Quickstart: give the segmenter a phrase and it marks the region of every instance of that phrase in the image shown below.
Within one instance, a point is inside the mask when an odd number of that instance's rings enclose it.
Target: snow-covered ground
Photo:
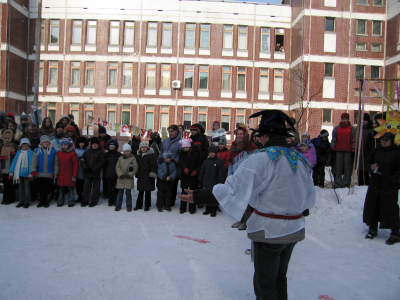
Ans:
[[[148,213],[141,210],[129,213],[124,209],[117,213],[102,198],[99,205],[93,208],[76,206],[57,208],[53,200],[49,208],[36,208],[37,202],[28,209],[14,208],[16,204],[0,206],[0,299],[214,299],[255,299],[252,282],[253,268],[250,257],[243,252],[251,245],[245,233],[230,227],[233,221],[220,212],[215,219],[202,215],[202,209],[193,215],[179,213],[179,199],[172,212],[158,212],[155,208],[156,195],[154,191],[152,201],[152,208]],[[384,243],[391,233],[387,230],[380,230],[378,237],[371,241],[363,239],[368,229],[362,222],[362,212],[366,187],[356,187],[356,194],[348,197],[348,189],[337,189],[342,204],[338,205],[333,189],[317,189],[316,205],[307,219],[306,239],[295,246],[288,272],[288,287],[289,299],[352,299],[391,300],[400,299],[400,244],[389,246]],[[189,237],[200,241],[176,237],[177,235]],[[132,196],[136,200],[137,190]]]

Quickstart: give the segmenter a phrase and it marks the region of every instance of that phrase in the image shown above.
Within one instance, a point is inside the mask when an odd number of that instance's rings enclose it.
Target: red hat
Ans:
[[[211,124],[213,125],[217,124],[220,125],[220,122],[219,121],[215,121]]]
[[[350,118],[349,114],[347,113],[342,113],[341,115],[341,119],[345,118],[349,120]]]
[[[190,130],[195,130],[199,131],[199,127],[197,126],[192,125],[190,128]]]

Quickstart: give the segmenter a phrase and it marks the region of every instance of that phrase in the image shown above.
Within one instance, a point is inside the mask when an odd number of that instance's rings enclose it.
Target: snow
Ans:
[[[53,200],[49,208],[36,208],[37,201],[29,209],[15,208],[16,204],[0,206],[0,299],[255,299],[252,281],[253,266],[248,255],[243,252],[251,246],[245,232],[230,228],[234,221],[219,212],[216,218],[202,215],[202,208],[193,215],[179,213],[179,199],[171,212],[158,212],[155,208],[156,192],[152,192],[152,208],[148,213],[141,210],[128,213],[124,208],[119,213],[107,205],[107,200],[101,199],[99,205],[93,208],[76,206],[57,208]],[[362,221],[363,205],[367,187],[356,187],[355,195],[348,195],[348,189],[336,189],[342,204],[338,204],[333,189],[317,189],[316,205],[306,220],[306,239],[296,245],[288,269],[288,289],[289,299],[386,299],[400,299],[400,244],[389,246],[384,243],[390,234],[390,230],[380,230],[378,237],[371,241],[363,239],[368,229]],[[210,242],[206,243],[174,237],[180,235]],[[138,191],[134,190],[133,199],[134,204]]]

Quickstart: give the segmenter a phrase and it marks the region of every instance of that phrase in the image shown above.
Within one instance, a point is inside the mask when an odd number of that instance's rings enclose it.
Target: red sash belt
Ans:
[[[298,215],[284,215],[268,214],[257,211],[259,210],[254,209],[254,213],[261,216],[270,218],[275,219],[293,220],[299,219],[303,217],[303,215],[302,213]]]

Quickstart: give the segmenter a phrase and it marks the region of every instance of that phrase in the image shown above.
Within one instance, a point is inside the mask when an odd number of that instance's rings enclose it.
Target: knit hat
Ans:
[[[217,153],[218,152],[218,148],[215,146],[210,146],[208,149],[208,153],[213,152],[213,153]]]
[[[6,116],[9,118],[12,118],[14,121],[15,119],[14,115],[10,112],[7,112]]]
[[[132,150],[131,146],[127,143],[123,145],[122,150],[123,152],[128,151],[132,151]]]
[[[139,145],[139,149],[143,147],[150,148],[149,145],[149,143],[145,141],[142,141]]]
[[[101,134],[102,133],[106,133],[106,131],[107,133],[106,128],[99,124],[99,126],[98,133]]]
[[[24,113],[23,112],[20,118],[20,120],[28,120],[28,116]]]
[[[194,125],[192,125],[191,127],[190,125],[190,130],[195,130],[199,131],[199,127]]]
[[[302,132],[302,137],[304,136],[308,136],[306,137],[310,138],[310,134],[308,132],[304,132],[303,134]]]
[[[350,118],[349,114],[347,113],[342,113],[341,115],[341,119],[345,119],[344,118],[349,120]]]
[[[165,159],[169,157],[172,158],[172,153],[169,151],[167,151],[163,153],[163,158]]]
[[[31,145],[29,139],[27,138],[21,138],[20,142],[20,146],[22,146],[24,144],[28,144],[30,146]]]
[[[67,138],[62,138],[60,144],[63,145],[70,145],[70,140]]]
[[[189,139],[183,139],[181,143],[182,143],[182,148],[189,147],[191,147],[192,139],[188,138]]]
[[[205,133],[205,129],[203,125],[200,123],[194,123],[196,124],[192,124],[192,126],[197,127],[200,133],[203,134]]]
[[[383,134],[380,138],[381,139],[390,139],[392,142],[393,143],[395,139],[395,135],[394,134],[390,132],[387,132]]]
[[[116,148],[117,150],[118,148],[118,141],[115,139],[110,139],[107,143],[109,148],[110,147],[112,146]]]
[[[92,137],[90,140],[91,145],[96,144],[100,145],[100,140],[96,137]]]
[[[311,146],[310,145],[310,141],[308,140],[302,140],[300,144],[300,146],[305,145],[306,145],[309,150]]]
[[[329,136],[329,132],[327,130],[323,129],[322,129],[320,133],[320,137],[328,137]]]
[[[220,136],[220,138],[218,142],[219,145],[222,144],[225,146],[227,145],[227,142],[225,134],[224,136]]]
[[[290,118],[283,112],[279,110],[264,110],[250,116],[249,118],[253,118],[256,117],[261,116],[261,120],[259,124],[258,129],[252,129],[253,131],[266,133],[269,134],[288,136],[288,131],[296,131],[294,124]],[[290,125],[287,128],[286,124]]]
[[[57,123],[55,128],[57,129],[60,128],[64,129],[64,125],[60,122]]]
[[[220,125],[220,122],[218,121],[214,121],[212,124],[213,126],[216,125]]]
[[[49,137],[46,135],[42,135],[40,138],[40,144],[42,144],[42,142],[46,141],[50,141]]]

